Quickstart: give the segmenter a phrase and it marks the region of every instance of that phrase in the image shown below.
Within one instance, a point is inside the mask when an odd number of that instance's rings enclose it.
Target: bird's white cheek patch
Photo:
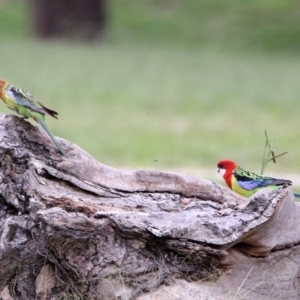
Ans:
[[[218,171],[223,177],[226,171],[225,169],[219,168]]]

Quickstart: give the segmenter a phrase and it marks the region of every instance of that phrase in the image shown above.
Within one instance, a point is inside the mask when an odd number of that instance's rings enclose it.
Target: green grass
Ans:
[[[164,169],[201,168],[215,169],[217,161],[224,158],[236,160],[245,168],[259,172],[264,144],[264,129],[268,129],[270,141],[279,142],[278,152],[289,151],[288,155],[281,158],[277,166],[268,167],[266,171],[297,172],[300,168],[299,98],[300,92],[300,77],[298,40],[283,41],[272,48],[271,40],[264,41],[264,32],[269,25],[275,33],[280,35],[270,16],[282,18],[282,9],[292,17],[297,6],[296,1],[278,2],[263,4],[259,1],[250,1],[249,11],[266,20],[259,28],[259,21],[244,19],[237,14],[247,10],[241,4],[236,7],[224,5],[222,1],[188,1],[183,3],[179,1],[134,1],[127,7],[128,1],[114,1],[110,10],[112,15],[107,40],[102,44],[84,44],[74,41],[35,41],[27,36],[27,30],[13,27],[9,18],[0,17],[6,26],[2,33],[0,48],[2,59],[0,76],[29,91],[44,104],[59,112],[60,120],[47,120],[54,134],[78,144],[101,162],[117,167]],[[253,51],[246,46],[251,40],[260,39],[261,44]],[[286,30],[291,27],[290,33],[295,34],[299,28],[293,27],[294,21],[290,16],[290,23],[281,28]],[[192,31],[197,21],[202,22],[204,29]],[[17,5],[15,16],[24,8],[21,3]],[[21,23],[28,24],[29,18],[22,17]],[[231,32],[235,36],[225,45]],[[222,23],[213,25],[216,18]],[[244,36],[238,43],[234,42],[237,38]],[[240,28],[234,29],[237,24],[242,24]],[[1,111],[10,112],[2,106]],[[10,36],[7,32],[16,33]]]
[[[21,38],[28,37],[30,31],[29,26],[30,28],[30,18],[29,7],[27,6],[25,1],[17,0],[2,0],[0,3],[0,27],[1,25],[0,37],[1,39],[6,38],[11,38],[11,37],[20,39]]]
[[[279,51],[284,50],[299,51],[300,45],[300,26],[299,22],[300,2],[296,0],[283,1],[279,0],[266,1],[252,0],[247,1],[235,0],[230,1],[214,0],[187,0],[183,1],[175,0],[113,0],[111,9],[112,13],[111,27],[113,35],[119,39],[137,40],[141,42],[154,41],[155,43],[177,45],[189,47],[201,46],[208,43],[213,43],[225,48],[240,49],[251,51],[256,50]]]

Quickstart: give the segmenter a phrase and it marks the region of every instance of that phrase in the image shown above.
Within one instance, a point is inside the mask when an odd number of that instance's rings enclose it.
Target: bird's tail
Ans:
[[[300,198],[300,194],[294,193],[294,197],[296,198]]]
[[[42,119],[36,117],[35,119],[48,135],[59,150],[60,151],[62,155],[66,156],[66,153],[58,142],[48,128],[45,123]]]
[[[46,107],[42,104],[39,102],[39,105],[42,106],[43,110],[43,113],[49,114],[51,116],[57,119],[58,119],[58,114],[57,112]]]

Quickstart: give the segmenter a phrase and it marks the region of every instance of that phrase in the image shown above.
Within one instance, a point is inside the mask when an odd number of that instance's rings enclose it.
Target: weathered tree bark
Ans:
[[[38,128],[15,116],[1,114],[0,120],[0,298],[4,300],[15,299],[194,299],[300,299],[299,274],[300,248],[300,214],[291,192],[287,187],[274,191],[266,189],[247,199],[237,196],[226,188],[210,181],[177,174],[163,172],[119,170],[100,163],[72,143],[59,139],[68,155],[63,158],[48,138]]]

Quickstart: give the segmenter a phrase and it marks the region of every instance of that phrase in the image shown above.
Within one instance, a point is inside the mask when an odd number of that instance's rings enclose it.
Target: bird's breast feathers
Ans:
[[[13,97],[12,98],[10,94],[7,90],[3,90],[2,93],[2,98],[5,103],[9,108],[14,109],[17,107],[17,104]]]
[[[241,186],[239,181],[237,180],[235,176],[232,176],[231,181],[231,189],[237,193],[246,197],[248,197],[255,193],[256,190],[254,189],[246,189]]]

